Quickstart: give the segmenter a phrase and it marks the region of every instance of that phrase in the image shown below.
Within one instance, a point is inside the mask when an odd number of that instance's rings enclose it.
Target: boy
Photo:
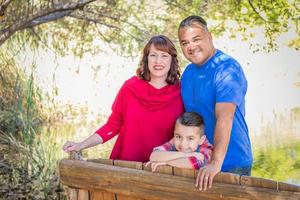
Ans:
[[[209,143],[204,134],[204,123],[203,118],[194,112],[186,112],[176,120],[174,132],[174,137],[168,142],[160,146],[154,148],[152,153],[150,156],[150,161],[146,165],[151,164],[152,171],[154,172],[159,165],[170,165],[175,167],[199,169],[209,162],[211,157],[212,151],[212,145]]]

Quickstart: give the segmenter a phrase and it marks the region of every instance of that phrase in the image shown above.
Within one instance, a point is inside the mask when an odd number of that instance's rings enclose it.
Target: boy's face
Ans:
[[[193,152],[197,149],[198,145],[200,145],[204,142],[205,138],[205,136],[204,135],[200,136],[200,131],[202,130],[198,127],[194,126],[185,126],[178,122],[176,122],[174,133],[174,141],[176,150],[181,152],[188,153]]]

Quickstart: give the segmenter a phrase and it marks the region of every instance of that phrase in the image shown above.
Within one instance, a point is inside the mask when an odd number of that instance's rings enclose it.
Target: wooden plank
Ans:
[[[113,160],[111,159],[105,159],[100,158],[96,159],[89,159],[86,161],[92,162],[101,163],[102,164],[113,165]]]
[[[143,163],[141,162],[128,161],[120,160],[114,160],[114,166],[124,167],[133,169],[142,170],[143,168]],[[140,198],[138,198],[126,195],[118,194],[116,196],[117,200],[143,200]]]
[[[120,160],[114,160],[114,165],[117,166],[129,168],[142,170],[143,168],[143,163],[141,162],[128,161]]]
[[[281,190],[286,191],[300,192],[300,187],[295,185],[282,182],[278,182],[278,190],[283,191]]]
[[[165,165],[163,166],[158,166],[155,172],[154,173],[166,174],[173,175],[173,167]],[[143,170],[150,172],[152,172],[151,166],[149,164],[146,168],[145,164],[147,163],[144,163],[143,166]]]
[[[116,199],[119,200],[144,200],[141,198],[139,198],[126,195],[117,194]]]
[[[231,173],[230,173],[221,172],[217,174],[214,178],[214,182],[225,183],[231,184],[240,185],[240,175]]]
[[[77,200],[77,196],[78,192],[76,189],[68,187],[67,190],[67,199],[70,200]]]
[[[194,179],[195,179],[197,171],[193,169],[180,168],[174,167],[173,169],[174,175],[179,176],[188,177]]]
[[[222,183],[215,183],[212,188],[204,192],[200,192],[194,185],[194,182],[189,178],[163,174],[153,173],[146,171],[107,165],[95,163],[64,159],[59,162],[59,168],[62,184],[72,187],[79,188],[84,188],[99,189],[118,194],[131,196],[134,197],[155,200],[159,200],[163,199],[168,200],[184,200],[197,199],[216,200],[221,198],[238,200],[245,199],[256,199],[260,200],[271,199],[282,200],[280,199],[291,200],[300,199],[300,192],[279,191],[266,188],[252,187],[245,185],[237,185]]]
[[[79,189],[78,192],[78,200],[89,200],[89,191],[87,190]]]
[[[91,200],[115,200],[115,194],[99,190],[93,190],[91,191],[90,192],[91,196]]]
[[[251,186],[253,187],[268,188],[276,190],[278,189],[278,182],[276,181],[271,180],[257,177],[245,176],[241,176],[241,185]]]

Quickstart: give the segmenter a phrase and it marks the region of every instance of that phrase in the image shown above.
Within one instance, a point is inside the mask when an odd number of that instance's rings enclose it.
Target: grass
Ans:
[[[58,152],[58,148],[48,143],[52,140],[45,141],[40,139],[40,127],[47,122],[49,114],[43,106],[43,95],[40,89],[36,86],[34,76],[34,66],[32,66],[32,72],[28,74],[14,63],[11,59],[9,62],[5,59],[5,55],[1,54],[0,59],[0,134],[0,196],[5,199],[57,199],[58,195],[57,191],[59,190],[58,178],[55,172],[55,165],[57,158],[54,152]]]

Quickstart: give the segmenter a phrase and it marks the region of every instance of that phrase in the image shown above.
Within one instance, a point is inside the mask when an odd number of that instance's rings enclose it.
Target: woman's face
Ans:
[[[149,53],[148,58],[148,65],[150,72],[151,79],[160,79],[166,80],[168,75],[168,73],[171,67],[172,57],[169,53],[156,49],[156,47],[152,44],[151,44]]]

